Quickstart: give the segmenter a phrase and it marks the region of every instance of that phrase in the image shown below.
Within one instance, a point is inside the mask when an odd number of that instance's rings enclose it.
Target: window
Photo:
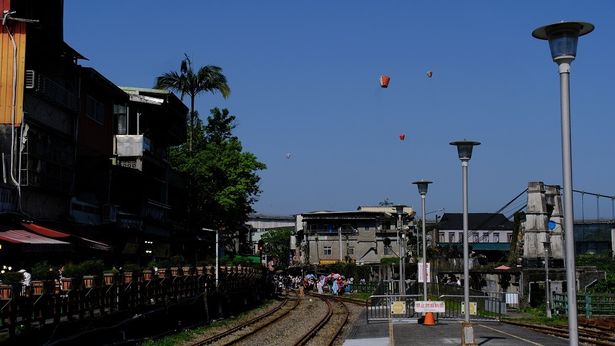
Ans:
[[[493,235],[493,242],[495,243],[499,243],[499,232],[494,232]]]
[[[86,112],[87,116],[95,121],[100,124],[104,124],[104,106],[102,103],[91,96],[88,95],[86,102]]]
[[[323,251],[323,255],[328,256],[332,255],[332,247],[330,246],[324,246]]]
[[[512,242],[512,232],[508,232],[510,233],[507,233],[507,239],[509,243]]]
[[[124,105],[114,104],[114,113],[116,120],[116,128],[117,134],[122,135],[124,135],[128,134],[127,111],[127,107]]]
[[[348,255],[354,255],[354,247],[348,247],[347,250]]]
[[[450,232],[449,235],[449,243],[454,243],[455,241],[455,234],[454,232]]]
[[[488,243],[489,241],[489,233],[487,232],[483,232],[481,240],[481,242],[485,242]]]
[[[472,232],[473,242],[478,243],[479,241],[479,232]]]
[[[443,232],[439,232],[439,241],[443,243],[444,241],[445,243],[445,233]]]
[[[385,246],[384,249],[384,255],[392,255],[392,248],[389,246]]]
[[[464,241],[464,237],[463,232],[459,232],[459,242],[463,243],[462,242]]]

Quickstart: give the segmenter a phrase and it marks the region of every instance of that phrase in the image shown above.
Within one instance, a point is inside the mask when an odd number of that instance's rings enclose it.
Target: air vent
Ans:
[[[28,89],[34,89],[35,87],[35,71],[33,70],[26,70],[25,77],[25,88]]]

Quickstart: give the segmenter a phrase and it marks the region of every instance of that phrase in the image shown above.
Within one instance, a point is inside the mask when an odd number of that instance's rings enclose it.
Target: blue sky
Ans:
[[[561,185],[559,82],[556,65],[551,61],[547,43],[530,37],[535,27],[563,20],[592,21],[597,30],[580,39],[577,59],[572,66],[571,88],[574,188],[615,196],[613,180],[615,146],[612,139],[615,126],[615,73],[608,62],[615,54],[615,1],[176,1],[142,0],[97,2],[77,0],[65,0],[65,40],[90,60],[82,63],[95,68],[119,86],[152,87],[156,75],[177,69],[184,53],[189,53],[195,65],[213,64],[222,67],[233,92],[227,100],[218,95],[205,94],[198,99],[197,109],[204,116],[213,107],[228,108],[238,119],[237,134],[247,149],[269,166],[261,174],[261,198],[254,208],[260,213],[283,215],[318,210],[352,210],[361,205],[373,205],[386,199],[420,208],[420,197],[412,181],[423,178],[434,181],[428,193],[427,210],[461,211],[461,169],[455,148],[447,143],[464,138],[481,141],[470,163],[470,212],[495,212],[525,188],[530,180]],[[596,215],[596,201],[585,198],[585,217]],[[381,73],[391,76],[390,88],[382,90],[377,82]],[[600,215],[611,214],[611,200],[600,203]],[[575,210],[580,213],[579,198],[575,198]]]

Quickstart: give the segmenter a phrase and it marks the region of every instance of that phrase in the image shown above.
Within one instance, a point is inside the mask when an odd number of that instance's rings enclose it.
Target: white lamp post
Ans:
[[[428,185],[432,183],[431,181],[420,180],[412,183],[417,185],[420,196],[421,194],[422,210],[422,235],[423,239],[422,243],[423,259],[423,300],[427,302],[427,273],[426,250],[426,210],[425,206],[426,202],[426,196],[428,189]]]
[[[469,344],[475,344],[474,339],[473,329],[470,322],[469,290],[469,262],[468,239],[468,163],[472,156],[473,147],[481,144],[480,142],[464,140],[462,141],[458,141],[450,142],[450,144],[456,146],[458,151],[458,156],[462,163],[462,179],[463,201],[463,233],[464,237],[463,242],[464,270],[464,323],[462,339],[462,345]]]
[[[205,228],[202,228],[202,230],[210,232],[215,232],[215,283],[216,289],[218,288],[219,278],[219,234],[218,230],[214,230]]]
[[[395,205],[397,216],[398,214],[397,231],[397,237],[399,248],[399,289],[400,295],[405,295],[405,274],[404,267],[405,263],[404,258],[404,247],[402,243],[403,219],[403,213],[404,205]]]
[[[569,89],[570,65],[576,56],[578,37],[592,32],[594,28],[593,24],[582,22],[561,22],[537,28],[532,33],[533,37],[543,40],[548,40],[553,61],[558,64],[560,79],[561,113],[562,159],[564,198],[564,222],[566,277],[567,285],[569,345],[578,345],[576,283],[575,251],[574,246],[573,225],[574,219],[573,206],[572,168]]]

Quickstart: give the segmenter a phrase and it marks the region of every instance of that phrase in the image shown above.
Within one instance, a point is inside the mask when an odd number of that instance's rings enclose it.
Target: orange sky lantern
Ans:
[[[390,78],[389,76],[385,75],[381,75],[380,78],[380,86],[383,88],[387,88],[389,84]]]

